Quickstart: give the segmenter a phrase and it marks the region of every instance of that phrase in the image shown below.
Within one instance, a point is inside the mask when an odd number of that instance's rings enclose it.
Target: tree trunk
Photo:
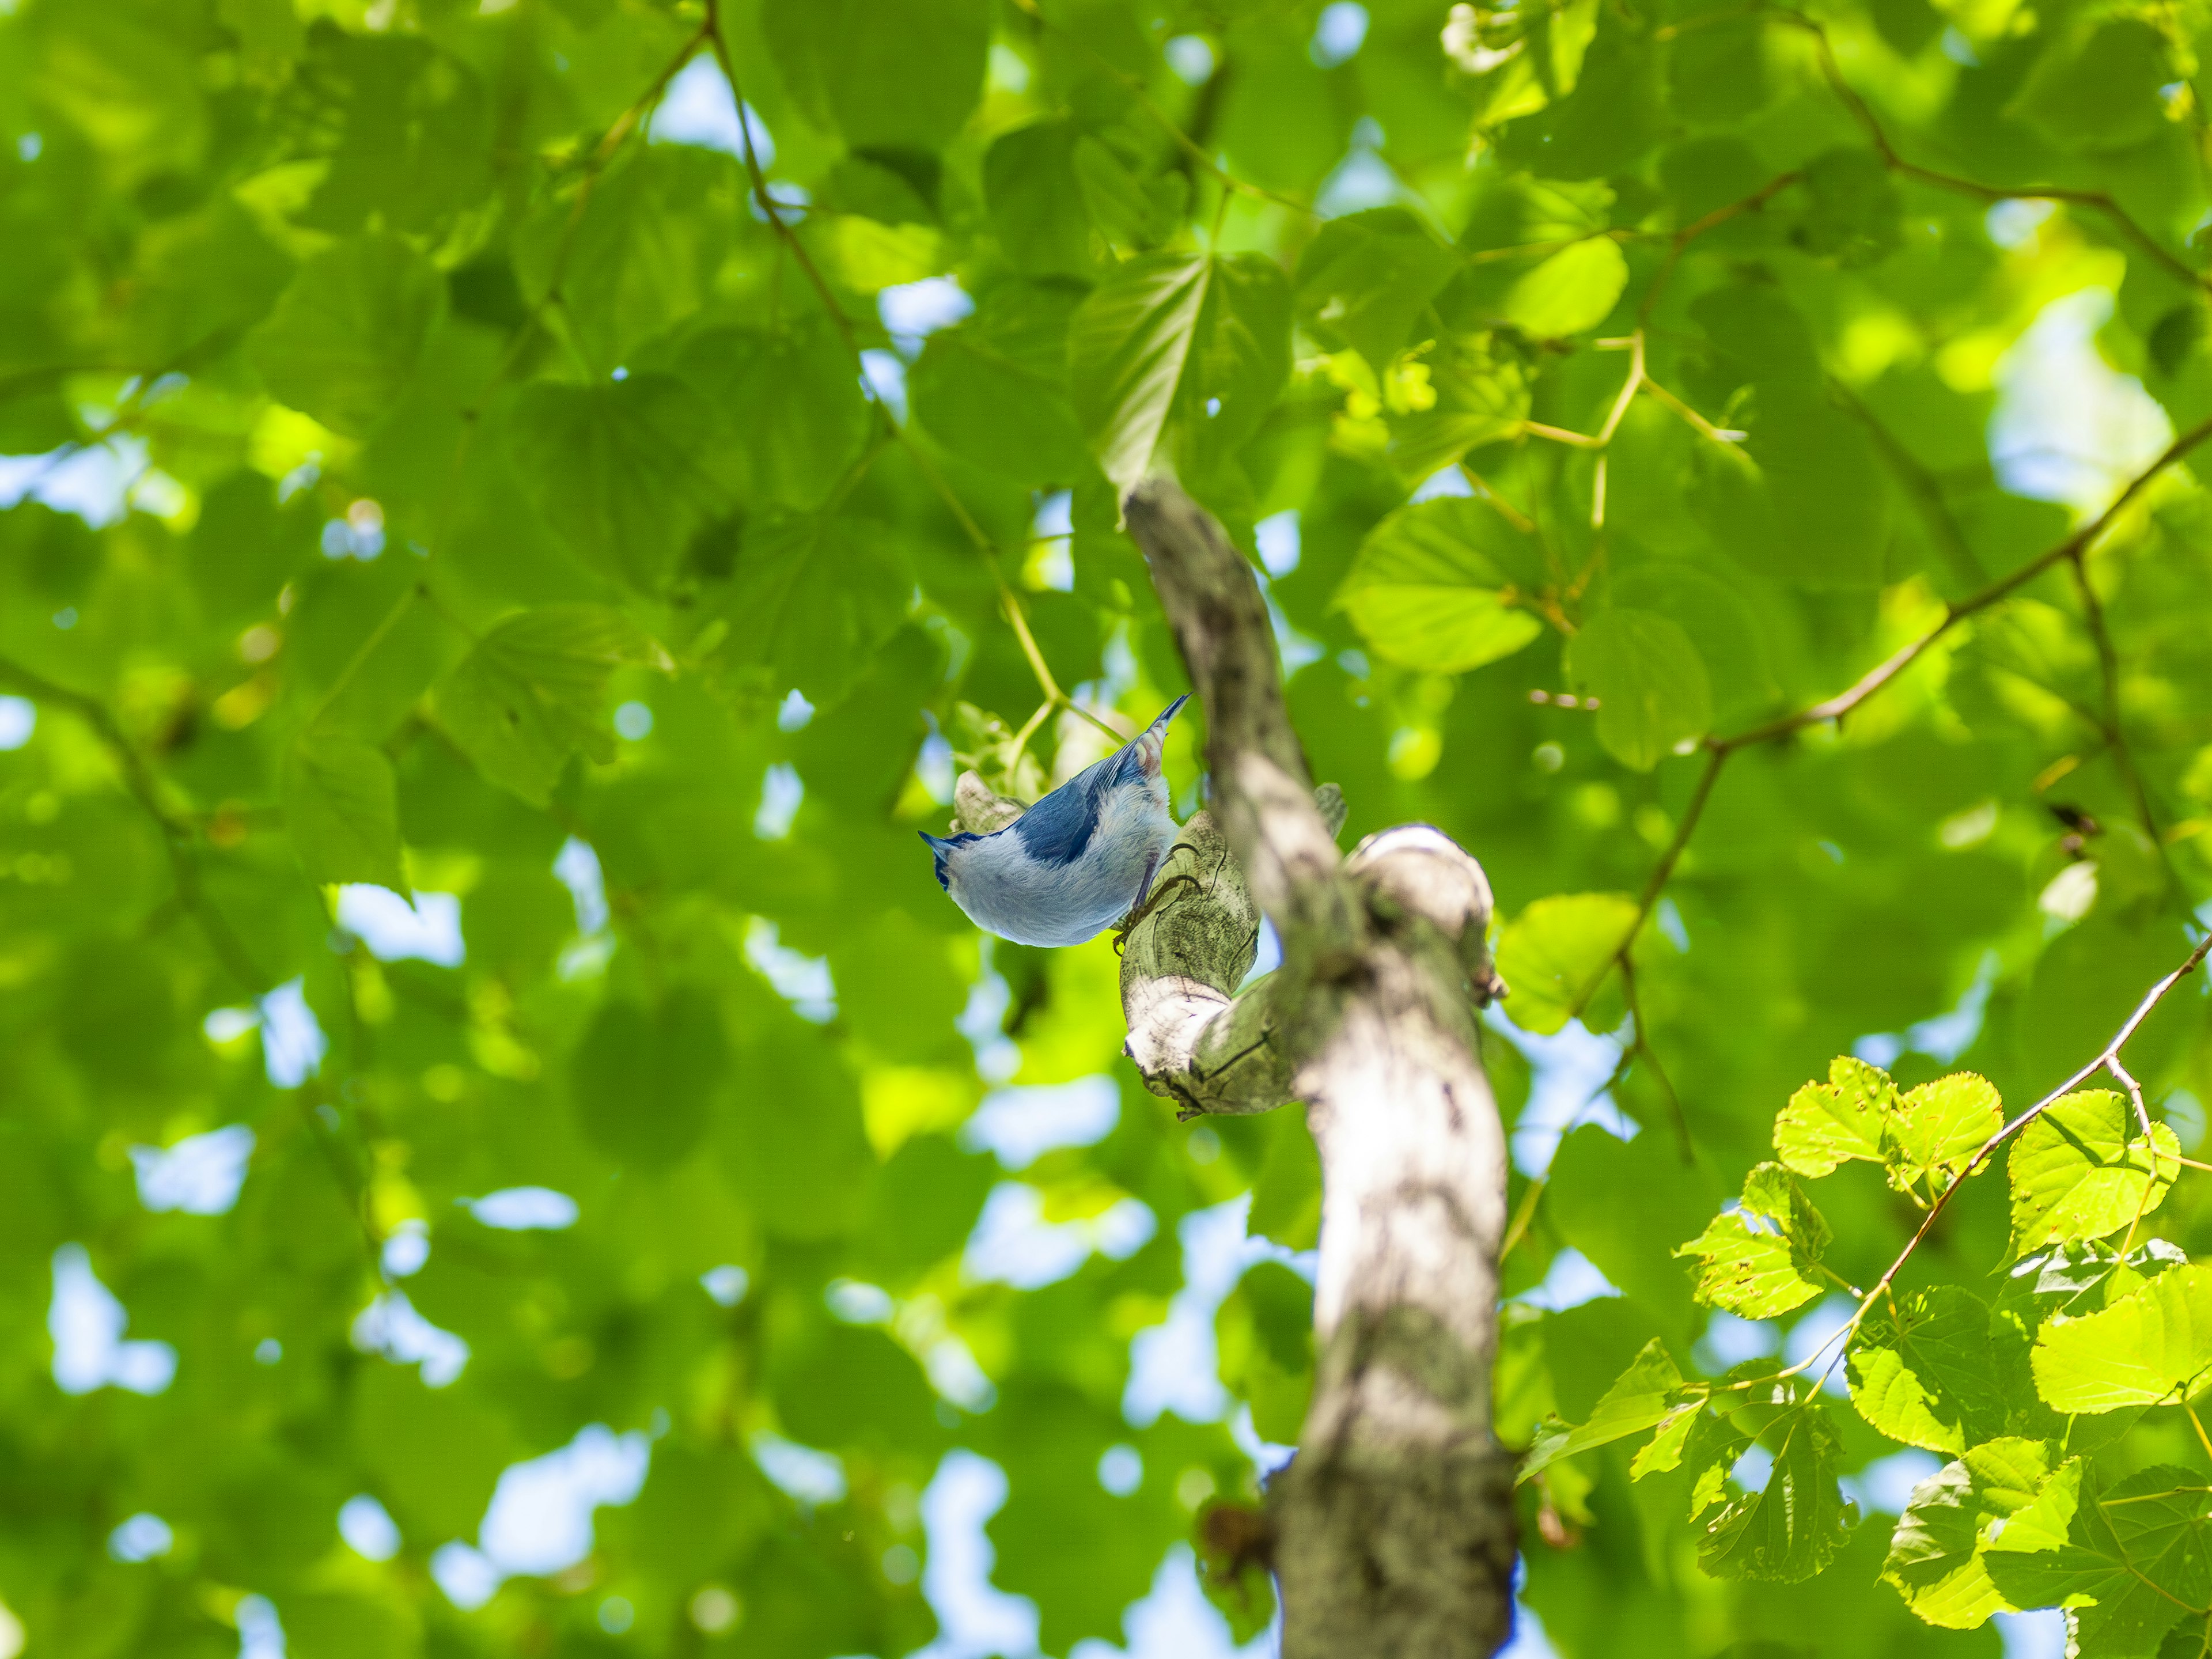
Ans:
[[[1276,644],[1255,576],[1211,519],[1171,483],[1152,483],[1125,504],[1206,714],[1212,805],[1187,823],[1124,947],[1121,982],[1130,1054],[1152,1091],[1177,1102],[1181,1115],[1257,1112],[1301,1101],[1321,1158],[1323,1205],[1316,1302],[1316,1384],[1296,1457],[1267,1489],[1286,1659],[1479,1659],[1510,1634],[1515,1545],[1512,1462],[1490,1435],[1499,1248],[1505,1224],[1505,1138],[1477,1053],[1474,1007],[1502,993],[1486,944],[1492,900],[1480,864],[1433,826],[1406,825],[1366,838],[1347,860],[1334,844],[1345,808],[1333,784],[1315,792],[1283,700]],[[969,774],[955,792],[961,823],[979,833],[1001,827],[1022,811]],[[1237,994],[1255,957],[1261,910],[1277,925],[1284,965]]]

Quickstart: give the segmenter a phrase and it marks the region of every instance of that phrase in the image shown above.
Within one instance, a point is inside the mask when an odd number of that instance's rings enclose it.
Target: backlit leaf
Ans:
[[[1407,665],[1439,672],[1465,671],[1514,653],[1542,632],[1542,623],[1533,611],[1510,605],[1513,583],[1506,572],[1528,556],[1528,539],[1486,504],[1464,497],[1447,497],[1400,508],[1365,538],[1336,600],[1380,655]]]
[[[2212,1382],[2212,1268],[2191,1267],[2161,1274],[2098,1312],[2048,1322],[2038,1334],[2033,1364],[2037,1387],[2045,1401],[2063,1413],[2096,1413],[2188,1400]]]
[[[1724,1309],[1747,1319],[1770,1318],[1802,1304],[1821,1292],[1816,1267],[1832,1237],[1828,1224],[1808,1199],[1796,1178],[1777,1164],[1762,1164],[1747,1176],[1740,1207],[1714,1218],[1700,1237],[1679,1247],[1673,1254],[1692,1258],[1699,1264],[1696,1295],[1699,1303]]]
[[[2070,1093],[2054,1103],[2018,1134],[2008,1157],[2014,1250],[2023,1255],[2050,1243],[2104,1237],[2157,1209],[2179,1172],[2177,1140],[2171,1127],[2156,1123],[2147,1143],[2127,1099],[2114,1091],[2094,1089]]]
[[[1626,896],[1609,894],[1559,895],[1535,901],[1502,930],[1497,952],[1497,968],[1510,988],[1506,1006],[1515,1024],[1522,1029],[1544,1036],[1560,1030],[1577,1012],[1590,1003],[1638,921],[1638,906]]]

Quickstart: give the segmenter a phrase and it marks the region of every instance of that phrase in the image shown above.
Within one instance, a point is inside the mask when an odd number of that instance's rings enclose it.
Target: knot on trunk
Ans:
[[[1346,860],[1346,872],[1368,895],[1370,912],[1389,929],[1413,916],[1432,924],[1455,947],[1466,973],[1470,996],[1480,1006],[1505,995],[1508,989],[1495,971],[1486,935],[1494,908],[1492,890],[1480,864],[1442,830],[1423,823],[1393,827],[1364,838]]]

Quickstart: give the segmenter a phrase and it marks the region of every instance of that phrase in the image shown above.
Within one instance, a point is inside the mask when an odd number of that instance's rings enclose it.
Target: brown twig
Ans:
[[[1893,681],[1960,622],[1991,606],[2059,563],[2081,561],[2122,513],[2154,479],[2212,435],[2212,418],[2178,437],[2148,467],[2132,479],[2104,512],[2071,536],[2012,573],[1947,606],[1942,619],[1842,692],[1800,711],[1729,737],[1705,739],[1706,763],[1676,831],[1648,878],[1632,921],[1622,939],[1571,1006],[1571,1015],[1580,1016],[1613,969],[1624,964],[1686,849],[1726,760],[1744,749],[1785,738],[1812,726],[1844,718]]]
[[[2136,244],[2171,273],[2192,286],[2212,293],[2212,277],[2191,267],[2165,246],[2124,209],[2114,198],[2102,191],[2047,185],[2000,188],[1909,161],[1899,154],[1872,109],[1844,78],[1824,27],[1816,19],[1778,6],[1770,15],[1808,31],[1814,37],[1824,78],[1854,120],[1863,128],[1890,170],[1942,190],[1990,203],[2010,199],[2043,200],[2088,209],[2106,217],[2124,237]]]
[[[1759,210],[1775,195],[1799,180],[1802,175],[1798,171],[1783,173],[1746,198],[1716,209],[1673,234],[1668,251],[1638,310],[1639,326],[1647,325],[1651,314],[1689,243],[1710,230],[1745,212]]]

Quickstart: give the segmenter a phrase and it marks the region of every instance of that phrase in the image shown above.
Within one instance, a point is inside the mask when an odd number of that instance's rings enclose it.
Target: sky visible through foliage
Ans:
[[[1153,468],[1175,471],[1261,573],[1301,739],[1362,834],[1426,819],[1485,860],[1508,996],[1483,1027],[1513,1158],[1496,1425],[1524,1461],[1520,1656],[2018,1654],[2182,1659],[2212,1632],[2212,1346],[2205,975],[2174,984],[2123,1049],[2106,1048],[2212,922],[2212,521],[2197,480],[2212,412],[2202,9],[1990,0],[1454,5],[1396,0],[0,0],[0,1656],[1200,1656],[1269,1650],[1270,1588],[1208,1554],[1206,1519],[1288,1455],[1309,1394],[1318,1170],[1297,1112],[1179,1124],[1123,1062],[1113,941],[1047,952],[981,939],[937,889],[915,830],[944,830],[958,771],[1034,799],[1188,687],[1116,500]],[[1202,802],[1195,704],[1167,748],[1177,814]]]

